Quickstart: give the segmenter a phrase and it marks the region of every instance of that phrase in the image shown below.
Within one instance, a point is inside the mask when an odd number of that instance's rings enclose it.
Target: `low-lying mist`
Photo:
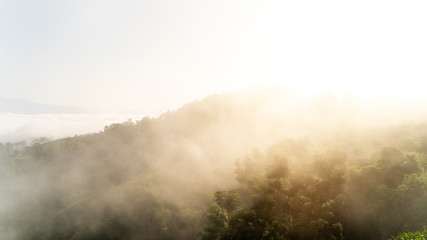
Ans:
[[[96,113],[74,114],[28,114],[6,113],[0,113],[0,142],[17,142],[22,141],[31,142],[33,139],[41,137],[46,137],[50,139],[57,139],[95,132],[103,129],[103,126],[125,121],[129,119],[139,119],[144,115],[140,114],[100,114]]]
[[[277,159],[286,159],[286,165],[293,177],[282,181],[301,196],[313,196],[308,193],[298,193],[314,180],[305,176],[313,169],[321,169],[326,166],[331,169],[343,160],[346,167],[339,168],[347,182],[355,183],[360,174],[371,167],[384,166],[376,173],[386,178],[386,172],[382,172],[390,154],[399,160],[389,162],[396,165],[414,158],[421,169],[427,142],[427,128],[425,106],[421,103],[404,104],[395,100],[384,100],[380,102],[371,102],[353,97],[338,97],[330,92],[312,97],[305,97],[287,89],[279,88],[269,88],[213,95],[187,104],[175,111],[165,113],[157,117],[146,117],[136,121],[127,121],[106,126],[102,131],[48,141],[43,134],[29,144],[19,143],[0,143],[0,239],[195,239],[208,236],[202,234],[201,228],[210,224],[205,214],[215,191],[229,189],[242,189],[251,179],[270,179],[268,170]],[[351,219],[341,211],[332,222],[336,224],[339,219],[343,229],[337,236],[358,239],[366,237],[386,237],[399,231],[404,227],[400,222],[382,232],[369,230],[370,223],[378,213],[375,205]],[[355,191],[363,192],[354,185],[339,185],[339,194],[352,200],[345,203],[352,215],[365,200],[362,195],[357,200]],[[239,190],[241,209],[253,205],[252,195],[262,190]],[[401,173],[392,172],[399,181],[386,185],[391,192],[403,181],[405,174],[415,173],[409,168]],[[304,235],[288,226],[288,239],[310,239],[313,235]],[[372,175],[373,180],[365,185],[383,184],[382,180]],[[326,176],[314,170],[313,175],[320,179]],[[239,169],[247,174],[245,179]],[[331,163],[328,159],[340,159]],[[396,147],[392,151],[386,147]]]

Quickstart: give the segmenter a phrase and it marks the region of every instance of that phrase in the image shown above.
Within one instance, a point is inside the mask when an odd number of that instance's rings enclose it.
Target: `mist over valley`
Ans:
[[[427,33],[427,2],[422,0],[404,1],[377,0],[339,1],[305,1],[189,0],[171,1],[126,0],[25,1],[0,1],[0,240],[343,240],[381,239],[394,240],[424,239],[427,234]]]
[[[333,239],[386,238],[403,230],[423,227],[425,215],[421,211],[427,191],[425,178],[427,126],[423,112],[398,109],[392,105],[372,104],[361,106],[356,99],[338,97],[330,92],[307,98],[285,88],[272,87],[211,95],[155,117],[148,117],[107,125],[99,132],[52,140],[41,136],[30,143],[1,143],[0,150],[2,187],[0,191],[1,239],[258,239],[268,233],[274,239],[307,239],[320,238]],[[417,197],[406,198],[416,185],[418,190]]]

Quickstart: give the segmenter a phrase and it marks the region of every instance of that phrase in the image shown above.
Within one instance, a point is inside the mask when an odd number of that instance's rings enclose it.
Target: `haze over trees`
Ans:
[[[301,97],[285,89],[264,89],[208,96],[202,100],[189,103],[174,112],[167,112],[156,118],[147,118],[108,125],[101,132],[61,139],[51,140],[41,137],[28,144],[21,142],[0,144],[0,239],[7,239],[296,239],[386,239],[403,231],[421,231],[427,224],[427,124],[420,109],[401,108],[396,110],[393,106],[374,103],[365,106],[350,98],[339,98],[332,94],[325,94],[310,98]]]

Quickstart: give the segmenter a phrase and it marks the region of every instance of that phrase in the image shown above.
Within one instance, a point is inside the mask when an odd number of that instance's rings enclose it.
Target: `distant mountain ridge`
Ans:
[[[88,111],[79,107],[71,106],[65,106],[45,104],[36,103],[28,101],[17,99],[12,99],[0,97],[0,113],[7,113],[30,114],[51,114],[66,113],[70,114],[75,113],[85,113]]]

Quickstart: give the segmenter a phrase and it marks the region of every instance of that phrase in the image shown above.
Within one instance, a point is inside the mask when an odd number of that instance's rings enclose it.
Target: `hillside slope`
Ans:
[[[300,149],[309,148],[311,156],[327,149],[337,149],[349,153],[348,162],[355,162],[362,158],[366,159],[384,146],[397,146],[409,151],[424,149],[423,141],[418,141],[427,136],[426,125],[390,127],[394,122],[387,122],[384,115],[369,123],[374,113],[367,114],[364,109],[347,100],[327,94],[311,99],[300,98],[283,89],[266,89],[209,96],[202,100],[190,103],[173,112],[167,112],[156,118],[145,118],[135,122],[127,122],[106,126],[102,132],[47,142],[42,138],[35,141],[28,147],[17,144],[1,144],[1,159],[0,179],[5,184],[1,192],[0,217],[0,236],[6,239],[195,239],[199,234],[199,230],[206,220],[202,213],[215,190],[238,186],[234,172],[237,159],[243,159],[255,149],[264,149],[286,138],[302,139],[295,144],[291,141],[279,151],[297,156]],[[295,163],[305,158],[292,157]]]

